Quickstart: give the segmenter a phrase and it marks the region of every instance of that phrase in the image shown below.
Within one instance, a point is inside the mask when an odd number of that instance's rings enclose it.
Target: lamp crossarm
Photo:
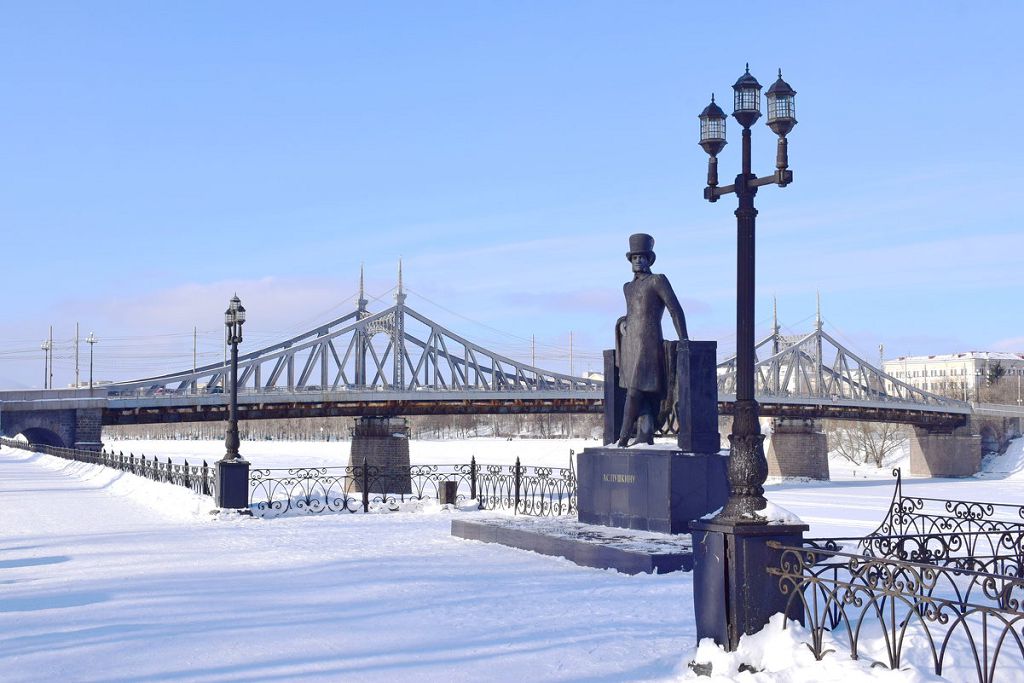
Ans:
[[[775,184],[781,187],[785,187],[793,181],[793,174],[791,170],[788,169],[784,170],[778,170],[773,174],[749,180],[748,187],[758,187]],[[736,184],[730,184],[725,186],[707,186],[704,190],[704,198],[712,202],[716,201],[722,196],[736,192]]]

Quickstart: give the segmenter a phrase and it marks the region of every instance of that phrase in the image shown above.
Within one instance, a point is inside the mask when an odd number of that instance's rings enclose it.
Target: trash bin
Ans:
[[[454,505],[456,501],[458,486],[458,482],[449,480],[440,483],[439,492],[439,500],[441,505]]]

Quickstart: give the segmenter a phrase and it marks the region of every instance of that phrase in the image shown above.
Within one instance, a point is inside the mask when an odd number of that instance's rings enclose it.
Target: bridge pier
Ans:
[[[766,455],[769,475],[780,477],[802,477],[819,480],[830,480],[827,437],[821,429],[820,420],[797,418],[773,418],[772,423],[772,435]]]
[[[965,426],[951,430],[947,429],[914,427],[910,439],[910,473],[917,476],[938,477],[967,477],[977,473],[980,467],[982,438],[974,427],[973,421],[969,421]]]
[[[0,404],[0,435],[11,438],[22,435],[32,444],[36,444],[96,451],[102,448],[101,438],[103,411],[106,399],[75,399],[62,401],[60,409],[52,407],[52,402],[39,401],[34,395],[17,396],[14,392],[9,392],[15,399],[5,398]]]
[[[370,473],[367,481],[369,492],[385,494],[408,494],[412,492],[410,475],[409,430],[406,419],[399,417],[361,417],[356,419],[356,423],[353,431],[349,465],[360,468],[365,462]],[[354,491],[362,491],[363,480],[361,475],[354,477]]]

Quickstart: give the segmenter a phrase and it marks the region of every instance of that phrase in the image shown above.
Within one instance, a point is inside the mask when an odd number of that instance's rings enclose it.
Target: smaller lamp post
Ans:
[[[239,455],[239,447],[240,443],[237,419],[237,378],[238,346],[242,341],[242,327],[245,321],[245,310],[236,294],[230,301],[229,306],[225,313],[225,321],[227,340],[231,347],[230,394],[228,422],[225,439],[226,451],[222,459],[217,463],[216,505],[222,509],[234,509],[248,513],[248,493],[249,463]]]
[[[99,341],[95,336],[93,332],[90,333],[86,340],[90,348],[89,371],[89,391],[91,396],[93,392],[93,357],[94,345]]]

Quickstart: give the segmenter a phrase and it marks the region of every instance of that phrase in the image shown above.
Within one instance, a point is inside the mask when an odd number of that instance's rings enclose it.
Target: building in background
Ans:
[[[984,352],[973,351],[953,354],[919,356],[904,356],[883,361],[883,369],[886,373],[916,388],[938,394],[970,401],[978,400],[980,390],[997,382],[1015,381],[1019,389],[1024,370],[1024,354],[1007,352]]]

